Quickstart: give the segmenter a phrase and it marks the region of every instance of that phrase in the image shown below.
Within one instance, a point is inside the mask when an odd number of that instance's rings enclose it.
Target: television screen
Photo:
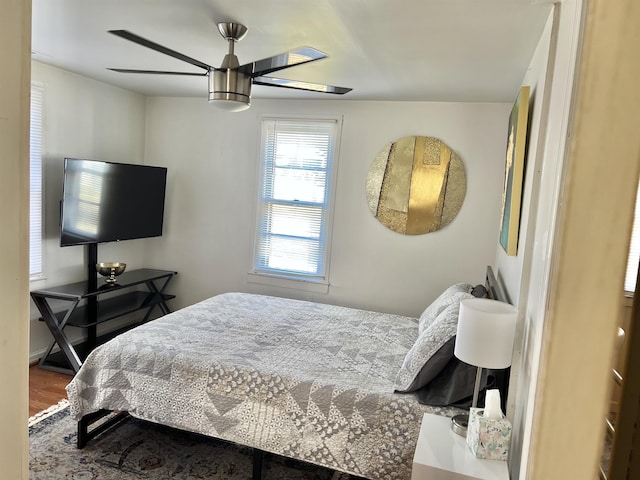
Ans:
[[[117,163],[71,158],[65,158],[64,169],[63,198],[61,212],[61,246],[77,245],[162,236],[167,168],[161,167]]]

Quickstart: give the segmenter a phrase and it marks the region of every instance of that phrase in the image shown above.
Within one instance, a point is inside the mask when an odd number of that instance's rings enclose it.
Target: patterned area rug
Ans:
[[[79,480],[180,479],[249,480],[252,476],[252,449],[130,418],[91,442],[82,450],[76,449],[76,423],[70,418],[68,405],[66,401],[31,418],[29,423],[30,455],[30,480],[53,480],[66,479]],[[274,455],[265,454],[263,462],[263,480],[358,480],[356,477]]]

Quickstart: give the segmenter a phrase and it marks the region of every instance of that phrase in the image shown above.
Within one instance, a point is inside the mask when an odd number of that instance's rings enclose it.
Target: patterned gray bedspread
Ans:
[[[451,415],[455,409],[429,407],[418,403],[414,395],[393,393],[394,378],[417,335],[418,321],[413,318],[295,300],[241,293],[227,293],[209,299],[170,314],[124,333],[93,351],[67,388],[72,414],[76,418],[100,409],[126,410],[137,417],[170,426],[207,435],[373,479],[410,479],[413,454],[424,412]]]

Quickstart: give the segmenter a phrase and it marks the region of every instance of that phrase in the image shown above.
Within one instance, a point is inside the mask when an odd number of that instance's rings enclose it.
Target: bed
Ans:
[[[439,377],[452,356],[456,308],[462,298],[473,296],[471,284],[453,284],[417,318],[282,298],[236,292],[218,295],[130,330],[92,351],[67,388],[72,414],[78,421],[78,444],[79,448],[126,415],[252,447],[254,451],[254,478],[259,478],[262,451],[282,455],[370,479],[410,479],[413,454],[424,412],[450,416],[462,411],[455,406],[422,404],[418,395]],[[89,426],[112,410],[123,412],[90,432]]]

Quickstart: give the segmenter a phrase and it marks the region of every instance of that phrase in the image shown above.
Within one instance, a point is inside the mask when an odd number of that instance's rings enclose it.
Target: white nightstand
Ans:
[[[477,459],[469,449],[466,444],[465,438],[453,432],[450,427],[451,419],[447,417],[425,413],[424,415],[413,461],[412,480],[509,480],[507,461]]]

